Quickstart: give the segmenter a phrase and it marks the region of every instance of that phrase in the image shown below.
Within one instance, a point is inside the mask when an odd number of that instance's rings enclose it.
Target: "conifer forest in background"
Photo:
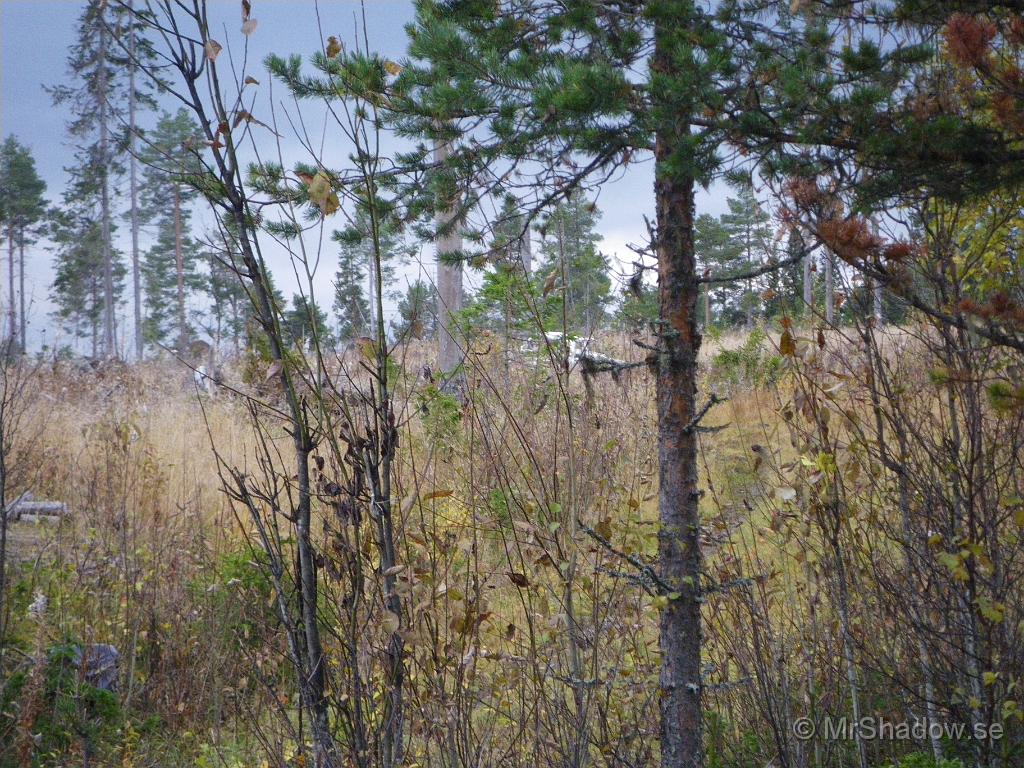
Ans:
[[[1024,762],[1024,14],[1020,2],[909,0],[399,0],[374,8],[405,24],[400,55],[382,50],[360,2],[343,2],[347,27],[275,30],[260,0],[78,0],[61,8],[77,15],[61,78],[44,86],[52,120],[64,125],[63,174],[55,186],[30,135],[6,135],[0,156],[0,768],[301,768],[1015,768]],[[607,222],[640,204],[626,245]],[[291,5],[334,20],[333,2],[297,0]]]

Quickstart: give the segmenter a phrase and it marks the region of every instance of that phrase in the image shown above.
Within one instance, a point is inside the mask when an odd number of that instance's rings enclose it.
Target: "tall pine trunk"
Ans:
[[[129,159],[131,247],[133,291],[134,342],[136,359],[141,361],[144,351],[143,341],[142,294],[139,253],[139,238],[137,169],[135,153],[136,149],[136,63],[136,45],[132,14],[133,10],[132,0],[128,0],[127,6],[129,11],[129,114]]]
[[[25,252],[24,231],[22,230],[19,241],[19,349],[23,354],[27,348],[27,327],[25,293]]]
[[[804,306],[803,310],[805,314],[813,310],[813,257],[811,253],[807,252],[803,259],[803,300]]]
[[[104,288],[103,292],[104,308],[104,355],[111,358],[115,353],[114,302],[113,258],[112,252],[109,177],[110,156],[109,149],[107,58],[107,29],[104,23],[100,25],[98,55],[98,103],[100,138],[101,230],[101,252],[103,263]]]
[[[658,262],[660,352],[657,363],[656,388],[659,452],[659,578],[674,590],[660,616],[660,651],[661,765],[665,768],[697,768],[702,765],[700,549],[697,474],[696,389],[697,355],[701,341],[697,326],[700,289],[694,249],[694,179],[691,171],[679,169],[679,155],[691,141],[687,98],[670,92],[671,84],[686,76],[679,63],[677,38],[681,22],[665,9],[655,20],[655,49],[651,65],[660,85],[653,89],[652,106],[658,116],[655,145],[655,195],[657,226],[655,246]]]
[[[834,324],[834,302],[835,274],[834,255],[828,250],[826,250],[825,257],[825,317],[826,323],[830,326]]]
[[[453,265],[443,264],[440,258],[440,254],[460,251],[462,247],[462,240],[456,225],[447,233],[438,237],[437,244],[437,331],[439,347],[438,364],[441,373],[447,377],[462,363],[462,352],[454,334],[454,315],[462,309],[462,264]],[[450,225],[457,215],[457,201],[452,201],[437,214],[437,225],[440,230]],[[434,147],[434,157],[438,165],[442,165],[449,155],[449,146],[438,140]]]
[[[17,328],[15,282],[15,259],[14,226],[9,224],[7,233],[9,257],[8,266],[8,296],[9,300],[8,313],[8,336],[9,342],[8,353],[12,353],[17,345]]]
[[[179,353],[184,353],[187,346],[187,331],[185,305],[184,265],[183,260],[182,237],[181,196],[179,185],[175,184],[174,191],[175,258],[175,263],[177,286],[177,310],[178,332],[177,346]]]
[[[532,270],[532,245],[528,223],[524,221],[524,232],[520,242],[519,254],[520,254],[523,270],[527,279],[531,278]]]

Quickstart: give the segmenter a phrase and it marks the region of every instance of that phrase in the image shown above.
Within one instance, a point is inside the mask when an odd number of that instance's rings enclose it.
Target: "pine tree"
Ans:
[[[611,300],[611,284],[608,259],[598,249],[599,236],[595,228],[600,215],[595,206],[580,193],[575,193],[549,213],[540,225],[542,237],[536,278],[541,281],[541,292],[548,288],[548,298],[545,304],[545,324],[555,328],[565,326],[568,331],[589,337],[606,321],[607,308]],[[557,290],[550,290],[552,286],[558,286]]]
[[[198,141],[199,129],[184,108],[173,114],[163,113],[154,130],[147,135],[140,155],[146,167],[143,176],[142,197],[145,207],[145,220],[156,225],[156,240],[143,256],[142,275],[146,296],[145,338],[149,344],[164,345],[171,339],[180,351],[185,349],[193,332],[189,327],[187,307],[189,294],[205,287],[199,271],[200,249],[190,235],[191,203],[196,195],[193,184],[201,168],[193,147]]]
[[[0,231],[5,237],[8,247],[8,333],[12,341],[11,348],[25,352],[27,327],[25,299],[25,248],[40,232],[40,226],[46,216],[46,202],[43,196],[45,184],[36,171],[34,157],[15,137],[9,136],[0,147]],[[15,290],[15,251],[16,245],[18,250],[18,264],[19,286],[16,299]]]
[[[479,179],[483,170],[511,162],[519,176],[503,172],[503,184],[532,195],[538,206],[546,206],[578,187],[601,182],[642,153],[653,152],[655,226],[651,246],[659,276],[656,372],[659,455],[659,534],[658,577],[672,594],[661,614],[660,651],[661,762],[667,768],[702,764],[701,561],[696,426],[706,411],[697,403],[698,303],[703,289],[694,254],[694,192],[697,184],[711,182],[724,162],[718,147],[754,132],[770,133],[775,127],[756,98],[762,83],[805,81],[813,70],[807,59],[779,61],[778,51],[801,48],[803,31],[791,22],[790,3],[762,4],[748,14],[747,3],[714,4],[713,12],[690,0],[640,0],[630,3],[555,3],[533,0],[496,4],[485,0],[419,1],[410,34],[410,59],[388,94],[404,135],[424,138],[417,152],[428,174],[451,173],[462,179]],[[441,169],[428,163],[429,144],[471,132],[473,142],[455,147]]]
[[[122,170],[116,149],[124,144],[122,104],[124,95],[123,72],[116,65],[116,42],[112,33],[116,26],[116,15],[107,0],[89,0],[79,20],[77,41],[72,48],[67,61],[70,73],[78,83],[76,87],[58,86],[51,89],[55,104],[69,106],[71,118],[66,129],[78,147],[75,166],[69,170],[73,178],[74,196],[64,202],[92,208],[94,198],[99,229],[98,264],[102,281],[102,343],[97,349],[106,357],[116,356],[115,311],[124,287],[117,278],[121,270],[113,244],[113,180]],[[95,268],[91,257],[72,262],[66,261],[57,269],[65,277],[56,288],[58,293],[75,285],[91,283],[96,279],[92,274],[72,274],[84,268]],[[78,305],[80,297],[68,296],[60,311]],[[89,308],[86,316],[91,317],[95,312]],[[71,252],[64,252],[59,258],[67,257]],[[78,325],[84,316],[75,320]]]
[[[127,216],[130,228],[131,244],[132,300],[134,352],[136,359],[141,359],[144,352],[143,306],[140,237],[142,222],[139,207],[138,140],[142,133],[139,123],[140,111],[156,109],[156,101],[153,95],[154,85],[161,85],[151,77],[158,71],[155,52],[151,41],[146,34],[146,25],[137,14],[133,0],[123,0],[114,4],[115,24],[112,33],[116,44],[108,56],[125,82],[126,120],[123,140],[128,156],[129,191]]]

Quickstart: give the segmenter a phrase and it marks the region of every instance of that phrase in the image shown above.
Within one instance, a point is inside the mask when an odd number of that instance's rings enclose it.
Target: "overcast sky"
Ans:
[[[66,113],[54,107],[43,87],[68,81],[66,59],[84,3],[73,0],[0,0],[0,136],[14,135],[31,149],[51,201],[59,201],[67,179],[63,169],[72,162],[72,151],[65,134]],[[257,117],[269,123],[269,83],[261,62],[268,53],[309,55],[320,47],[316,4],[311,0],[252,0],[252,16],[260,23],[249,41],[250,73],[260,81],[260,99],[253,110]],[[629,262],[631,256],[625,244],[640,242],[644,234],[643,216],[652,216],[652,174],[650,161],[633,165],[625,176],[603,189],[598,202],[603,215],[600,224],[604,252]],[[54,268],[52,251],[43,243],[32,248],[26,272],[26,290],[31,306],[30,347],[70,341],[66,337],[55,337],[50,289]],[[412,19],[412,0],[374,0],[365,4],[369,44],[391,59],[401,59],[406,45],[404,25]],[[318,12],[324,35],[337,35],[350,46],[354,40],[359,3],[351,0],[321,0]],[[240,32],[240,3],[235,0],[212,0],[210,4],[214,36],[237,55],[244,39]],[[323,109],[305,104],[302,117],[311,134],[324,136],[326,166],[345,166],[346,144],[327,127]],[[323,250],[315,288],[319,302],[329,310],[336,256],[328,242]],[[294,272],[282,250],[270,249],[269,263],[280,287],[289,295],[295,287]],[[433,270],[433,248],[427,244],[421,255],[422,264],[409,266],[399,277],[401,284],[413,278],[418,269],[428,274]],[[307,158],[298,143],[287,138],[290,131],[282,128],[285,166]],[[699,197],[699,211],[718,213],[724,208],[724,195],[719,190]],[[278,86],[273,98],[278,101],[278,124],[291,104],[280,104],[284,90]],[[122,250],[127,254],[128,229],[125,223],[117,235]],[[1,285],[6,286],[6,258],[2,259]],[[130,332],[128,319],[120,321],[121,333]],[[131,308],[125,304],[120,314],[130,318]],[[6,289],[0,292],[6,307]],[[124,207],[124,195],[117,203]]]

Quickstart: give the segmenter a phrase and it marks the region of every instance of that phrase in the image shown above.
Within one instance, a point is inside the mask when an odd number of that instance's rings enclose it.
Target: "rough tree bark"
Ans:
[[[109,165],[110,161],[107,93],[108,89],[107,74],[107,24],[101,24],[99,33],[98,62],[99,81],[97,98],[98,115],[100,131],[101,232],[101,254],[103,262],[104,297],[104,356],[109,358],[115,355],[114,298],[113,268],[111,246],[111,222],[109,180]]]
[[[175,261],[177,288],[177,310],[178,332],[177,346],[179,353],[184,353],[188,345],[188,337],[186,320],[185,303],[184,266],[183,262],[182,239],[181,191],[179,186],[175,183],[174,195]]]
[[[702,765],[700,552],[698,503],[696,378],[697,354],[702,340],[697,328],[700,288],[694,249],[694,181],[692,174],[675,169],[672,156],[690,141],[690,128],[677,100],[657,90],[653,94],[654,107],[662,113],[655,144],[655,189],[657,224],[655,248],[658,260],[659,323],[661,351],[657,361],[656,388],[659,444],[659,564],[661,581],[675,589],[660,617],[660,651],[661,765],[665,768],[697,768]],[[650,69],[668,82],[677,82],[685,75],[677,64],[670,19],[662,18],[655,23],[655,50]]]
[[[24,354],[27,348],[27,327],[26,312],[25,289],[25,238],[24,229],[22,229],[19,240],[19,347],[19,351]]]
[[[129,123],[128,127],[129,155],[130,215],[133,297],[134,341],[136,359],[141,360],[144,352],[142,326],[142,295],[139,253],[138,189],[137,179],[136,150],[136,46],[132,0],[128,0],[127,5],[129,16]]]
[[[834,254],[826,248],[825,257],[825,321],[830,326],[834,324],[834,313],[835,265]]]
[[[17,328],[15,282],[15,255],[14,232],[13,224],[8,224],[8,251],[9,255],[8,268],[8,337],[10,341],[8,352],[12,354],[17,347]]]
[[[809,252],[804,256],[803,263],[803,295],[804,311],[808,312],[813,310],[813,255]]]
[[[438,257],[437,266],[437,332],[439,348],[438,357],[438,366],[441,373],[446,376],[451,374],[462,362],[462,350],[454,335],[453,316],[462,309],[462,265],[444,264]],[[436,251],[439,258],[441,254],[460,251],[462,247],[462,239],[457,226],[438,237]],[[449,226],[457,215],[457,204],[453,203],[437,213],[437,227],[443,229]],[[434,157],[439,166],[443,164],[449,155],[449,146],[438,139],[434,147]]]

